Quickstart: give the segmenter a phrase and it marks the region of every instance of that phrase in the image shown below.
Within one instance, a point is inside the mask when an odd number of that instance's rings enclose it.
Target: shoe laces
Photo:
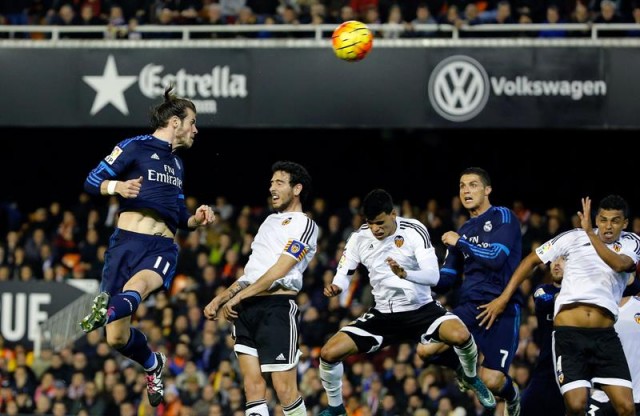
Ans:
[[[149,393],[163,393],[163,386],[161,376],[162,367],[159,363],[159,367],[146,375],[147,385],[147,389]]]

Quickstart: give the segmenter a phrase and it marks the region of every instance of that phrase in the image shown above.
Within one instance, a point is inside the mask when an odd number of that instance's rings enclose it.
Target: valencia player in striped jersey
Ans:
[[[635,272],[640,256],[640,237],[633,233],[624,231],[628,224],[628,206],[625,200],[617,195],[609,195],[600,201],[595,220],[597,228],[593,229],[591,217],[591,200],[588,196],[582,199],[582,211],[578,213],[581,223],[581,227],[563,233],[545,243],[529,255],[521,262],[503,293],[493,301],[483,306],[484,310],[479,316],[489,328],[496,320],[520,285],[531,273],[537,265],[552,261],[561,256],[566,259],[563,283],[554,305],[553,355],[557,382],[564,399],[567,415],[584,415],[592,384],[598,386],[605,392],[618,415],[627,416],[635,415],[630,371],[620,339],[614,328],[619,312],[619,303],[631,274]]]
[[[387,346],[407,342],[418,344],[418,355],[429,342],[440,342],[453,346],[466,383],[473,389],[483,406],[490,409],[495,407],[495,398],[476,374],[478,352],[474,339],[460,318],[446,311],[432,296],[430,287],[439,281],[438,261],[426,227],[417,220],[397,216],[389,193],[381,189],[375,189],[369,193],[363,201],[363,212],[366,224],[350,236],[332,282],[324,290],[325,296],[332,297],[346,291],[350,283],[350,277],[360,264],[367,268],[375,302],[375,306],[333,335],[321,348],[320,376],[328,397],[329,407],[322,412],[321,416],[342,415],[347,414],[342,399],[343,360],[351,355],[361,353],[373,353]]]

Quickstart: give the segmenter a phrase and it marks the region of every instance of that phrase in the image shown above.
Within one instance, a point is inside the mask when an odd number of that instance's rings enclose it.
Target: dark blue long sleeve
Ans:
[[[469,219],[458,231],[460,238],[455,247],[450,247],[445,264],[441,270],[441,280],[444,276],[443,284],[447,283],[448,276],[465,276],[460,291],[460,302],[489,302],[499,296],[505,288],[521,259],[522,247],[520,226],[515,214],[506,207],[492,207],[484,213],[477,217]],[[512,299],[516,302],[523,303],[522,295],[518,291]]]
[[[114,180],[125,181],[142,177],[142,185],[139,195],[135,198],[120,198],[120,211],[152,210],[162,219],[171,231],[175,233],[177,227],[186,228],[189,215],[186,208],[183,191],[183,169],[182,160],[172,152],[171,145],[150,135],[144,135],[131,138],[118,143],[110,155],[104,158],[88,175],[83,186],[87,192],[96,195],[100,195],[100,184],[106,180]]]

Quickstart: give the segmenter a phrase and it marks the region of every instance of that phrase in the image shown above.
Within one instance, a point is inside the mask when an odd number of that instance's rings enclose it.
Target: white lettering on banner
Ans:
[[[173,83],[176,87],[177,94],[183,97],[196,98],[243,98],[250,94],[247,89],[247,76],[242,74],[232,74],[228,65],[222,66],[217,65],[212,68],[210,73],[198,74],[190,74],[183,67],[174,74],[163,74],[164,65],[146,64],[138,76],[138,84],[143,95],[150,98],[155,98],[164,93],[164,86]]]
[[[576,101],[581,99],[585,96],[603,96],[607,94],[607,86],[605,81],[601,80],[592,81],[588,80],[583,81],[577,80],[531,80],[525,76],[517,76],[514,80],[510,80],[505,77],[491,77],[491,83],[494,94],[498,96],[504,95],[509,96],[567,96]]]
[[[28,309],[29,311],[28,339],[33,342],[38,332],[38,326],[48,318],[48,313],[41,309],[41,305],[47,305],[51,303],[51,295],[47,293],[33,293],[29,295]]]
[[[607,92],[607,84],[605,80],[530,80],[526,75],[518,75],[511,79],[504,76],[496,77],[489,77],[484,67],[476,60],[464,55],[456,55],[444,59],[436,66],[430,75],[428,89],[428,96],[434,110],[444,118],[451,121],[460,122],[472,119],[482,111],[487,103],[490,90],[495,96],[538,97],[568,97],[575,101],[591,96],[605,96]]]
[[[30,341],[34,340],[37,333],[37,328],[41,322],[45,321],[48,317],[48,313],[42,310],[41,306],[50,304],[52,299],[50,293],[3,293],[1,297],[0,314],[1,312],[0,325],[0,331],[5,340],[13,342],[23,339],[26,335]]]
[[[139,87],[142,94],[149,98],[155,98],[162,95],[166,85],[174,84],[176,88],[176,93],[180,96],[194,99],[199,113],[213,114],[217,113],[217,102],[209,98],[244,98],[248,96],[247,81],[246,75],[231,73],[229,66],[214,66],[210,73],[198,74],[190,74],[184,69],[180,69],[174,74],[163,74],[164,65],[148,64],[141,70],[138,80]]]

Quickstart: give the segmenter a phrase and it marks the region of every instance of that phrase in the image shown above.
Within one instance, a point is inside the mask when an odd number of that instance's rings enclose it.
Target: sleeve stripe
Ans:
[[[430,248],[431,246],[429,234],[425,226],[404,221],[400,221],[400,228],[402,229],[409,228],[414,229],[423,240],[425,248]]]
[[[114,177],[116,176],[115,172],[111,169],[109,167],[104,161],[101,161],[97,167],[88,175],[87,181],[94,186],[99,187],[102,182],[110,177]],[[101,174],[106,171],[108,175]]]
[[[569,233],[570,233],[582,230],[583,229],[573,229],[564,232],[551,239],[551,244],[553,244],[560,238]]]
[[[457,273],[455,269],[446,268],[442,268],[441,267],[440,272],[443,273],[455,276],[457,275]]]
[[[491,244],[486,248],[479,247],[469,243],[468,241],[461,239],[459,241],[466,245],[473,253],[479,257],[491,259],[498,257],[501,251],[502,251],[508,256],[510,252],[508,248],[504,245],[495,243]]]
[[[308,218],[307,219],[307,223],[304,231],[300,240],[304,243],[308,245],[311,237],[312,236],[315,229],[315,223],[312,219]]]
[[[636,243],[636,247],[634,251],[636,254],[640,256],[640,237],[634,233],[627,232],[623,232],[622,237],[624,239],[632,240]]]
[[[511,219],[512,217],[510,209],[509,209],[505,207],[497,207],[497,210],[501,213],[502,217],[502,222],[505,224],[511,223]]]

